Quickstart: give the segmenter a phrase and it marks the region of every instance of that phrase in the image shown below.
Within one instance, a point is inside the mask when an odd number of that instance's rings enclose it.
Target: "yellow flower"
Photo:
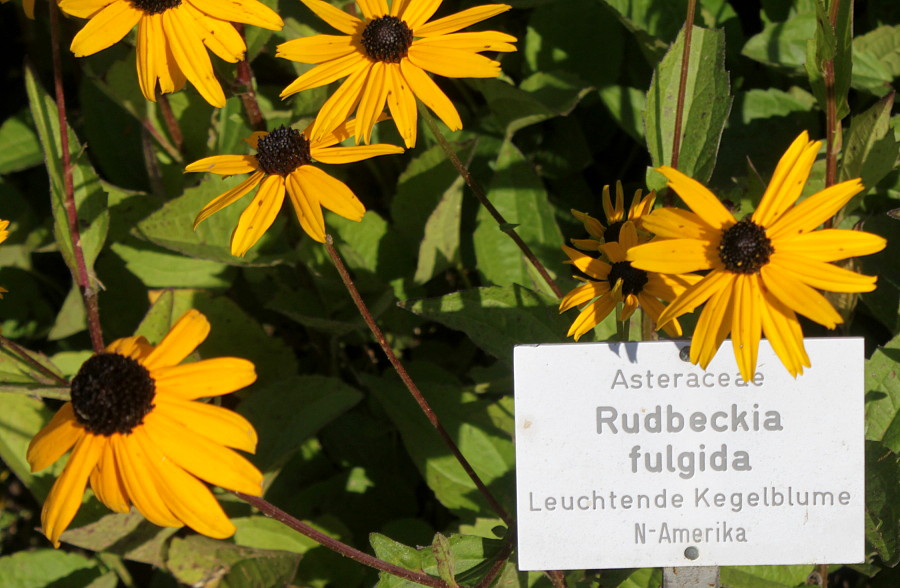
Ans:
[[[0,243],[4,242],[8,238],[9,232],[7,229],[11,221],[0,220]],[[0,299],[3,298],[2,294],[8,292],[5,288],[0,287]]]
[[[699,276],[689,274],[681,276],[649,272],[634,268],[626,259],[627,252],[638,244],[638,235],[633,223],[629,221],[621,226],[618,242],[607,242],[599,245],[599,250],[609,259],[609,263],[585,254],[566,246],[561,247],[569,257],[572,264],[593,279],[567,293],[559,305],[561,313],[573,307],[586,303],[568,331],[567,336],[573,336],[577,340],[606,318],[619,302],[624,304],[620,319],[626,321],[640,305],[656,322],[665,307],[660,300],[671,301],[693,284],[700,280]],[[662,326],[670,336],[681,336],[681,327],[676,319]]]
[[[635,191],[631,205],[626,215],[624,208],[624,195],[621,181],[616,182],[616,201],[613,207],[610,195],[610,189],[608,185],[604,186],[602,196],[602,205],[608,223],[605,227],[596,219],[585,213],[572,209],[571,213],[583,223],[585,229],[591,237],[587,239],[572,239],[572,243],[579,249],[590,251],[598,251],[601,243],[618,241],[620,229],[626,221],[632,221],[637,229],[641,229],[641,219],[652,210],[655,202],[656,192],[652,191],[642,198],[642,191],[639,189]]]
[[[243,39],[231,23],[236,22],[249,24],[272,30],[280,30],[284,23],[277,14],[256,0],[59,0],[59,7],[71,16],[91,19],[73,39],[71,50],[78,57],[94,54],[115,44],[137,25],[137,68],[140,87],[146,99],[155,101],[157,82],[162,93],[170,93],[181,89],[188,79],[211,105],[221,108],[225,105],[225,96],[213,70],[207,48],[225,61],[233,63],[243,59],[246,49]]]
[[[321,108],[312,135],[313,139],[329,132],[355,111],[359,126],[357,140],[369,141],[372,129],[386,102],[407,147],[415,146],[417,121],[416,98],[420,99],[452,130],[462,129],[462,122],[454,105],[425,72],[456,78],[487,78],[499,76],[500,63],[478,54],[482,51],[512,52],[516,38],[496,31],[456,32],[463,28],[509,10],[510,5],[496,4],[476,7],[426,23],[440,5],[442,0],[394,0],[389,9],[386,0],[357,0],[363,19],[346,13],[321,0],[300,0],[330,25],[347,36],[320,35],[292,40],[278,46],[277,56],[303,63],[318,65],[299,77],[280,94],[282,98],[303,90],[322,86],[343,78],[349,77]]]
[[[71,399],[32,440],[26,455],[32,471],[42,470],[73,449],[63,472],[54,484],[42,510],[42,531],[57,548],[62,534],[78,510],[88,480],[96,496],[114,512],[127,512],[133,504],[146,518],[157,525],[173,527],[188,526],[210,537],[223,538],[232,535],[235,529],[206,485],[202,481],[255,496],[262,495],[262,475],[255,467],[229,447],[253,453],[258,439],[254,428],[244,417],[223,408],[193,400],[230,393],[256,381],[254,366],[248,360],[226,357],[179,365],[206,337],[210,328],[208,320],[195,309],[182,316],[157,347],[149,344],[142,336],[117,339],[102,353],[87,359],[71,382]]]
[[[23,8],[27,17],[33,20],[34,18],[34,0],[23,0]],[[0,3],[5,3],[10,0],[0,0]]]
[[[810,140],[804,131],[782,157],[754,214],[739,221],[706,187],[671,167],[658,168],[668,178],[668,186],[677,192],[693,212],[671,208],[658,209],[643,219],[644,227],[664,238],[629,250],[627,258],[634,266],[650,271],[678,273],[705,270],[712,270],[665,309],[658,321],[662,324],[707,303],[700,316],[692,339],[690,359],[705,368],[730,332],[741,376],[749,382],[755,373],[759,340],[764,333],[788,371],[795,376],[810,366],[797,313],[831,329],[843,320],[818,289],[839,292],[865,292],[874,290],[876,279],[828,263],[883,250],[886,240],[876,235],[858,231],[816,228],[842,208],[863,186],[859,179],[848,180],[825,189],[795,205],[822,143]]]
[[[283,202],[286,189],[301,226],[314,240],[325,242],[325,230],[322,206],[350,220],[361,221],[365,211],[364,206],[347,186],[310,163],[314,161],[329,164],[356,162],[376,156],[404,152],[402,147],[385,144],[343,147],[335,145],[352,136],[355,121],[348,121],[334,129],[332,133],[313,140],[307,139],[309,128],[302,132],[282,126],[269,133],[259,132],[252,134],[246,141],[257,150],[257,155],[223,155],[204,158],[185,167],[187,172],[210,172],[222,175],[253,173],[245,181],[210,201],[199,214],[194,223],[194,227],[210,216],[240,199],[257,185],[261,184],[256,196],[244,211],[232,236],[231,254],[242,257],[259,239],[272,224]]]

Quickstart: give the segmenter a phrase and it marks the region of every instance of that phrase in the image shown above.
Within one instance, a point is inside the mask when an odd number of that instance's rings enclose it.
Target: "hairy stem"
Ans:
[[[245,54],[245,58],[238,63],[236,81],[234,91],[240,98],[251,127],[255,131],[266,131],[266,122],[263,116],[256,97],[254,86],[254,77],[248,58]],[[244,29],[243,25],[239,23],[234,23],[242,38],[244,38]]]
[[[826,188],[835,184],[837,179],[837,159],[838,151],[836,138],[839,131],[839,121],[837,115],[837,99],[835,87],[835,80],[834,59],[827,59],[823,64],[823,79],[825,87],[826,115],[826,163],[825,184]],[[829,18],[831,26],[835,30],[839,12],[841,0],[832,0],[830,8]],[[825,228],[832,228],[840,211],[832,218],[828,219],[825,223]],[[827,585],[827,574],[823,580]]]
[[[64,202],[75,265],[73,276],[81,294],[85,308],[89,333],[94,351],[100,354],[104,349],[103,337],[99,316],[97,293],[91,282],[87,269],[81,242],[79,223],[74,193],[73,177],[64,91],[63,86],[60,51],[59,10],[55,3],[51,2],[50,17],[51,44],[55,98],[58,113],[61,151],[63,168]]]
[[[384,353],[396,372],[427,418],[490,506],[507,525],[511,526],[512,520],[509,514],[500,504],[479,477],[440,422],[437,416],[389,345],[384,335],[358,291],[340,255],[335,248],[331,236],[327,234],[325,247],[350,295],[367,325]]]
[[[690,0],[688,4],[686,21],[684,27],[684,41],[681,66],[674,125],[671,163],[671,167],[677,169],[679,159],[686,88],[688,75],[693,23],[695,18],[696,0]],[[670,189],[666,195],[666,206],[673,206],[674,196]]]
[[[528,260],[558,298],[562,298],[563,294],[544,266],[518,234],[491,202],[487,198],[484,191],[458,157],[452,147],[440,131],[433,117],[426,107],[419,102],[419,111],[430,130],[459,174],[464,180],[477,199],[488,211],[498,224],[501,230],[513,240]]]
[[[447,584],[439,578],[416,572],[388,563],[337,540],[313,528],[278,508],[262,498],[248,495],[237,491],[232,491],[235,495],[247,502],[267,516],[276,520],[296,531],[312,539],[323,546],[359,563],[421,585],[439,588],[448,588]]]

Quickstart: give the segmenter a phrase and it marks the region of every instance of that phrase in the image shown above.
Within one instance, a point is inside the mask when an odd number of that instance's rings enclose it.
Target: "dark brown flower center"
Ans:
[[[724,231],[718,250],[720,258],[727,270],[735,273],[750,274],[757,273],[762,267],[768,263],[771,255],[774,251],[770,240],[766,234],[765,228],[756,224],[749,219],[744,219]]]
[[[257,149],[257,160],[260,168],[267,174],[276,174],[284,176],[292,172],[299,167],[311,163],[310,146],[308,139],[299,131],[282,125],[258,140]]]
[[[162,13],[181,4],[183,0],[128,0],[129,3],[136,9],[150,15]]]
[[[102,353],[92,357],[83,364],[71,383],[71,398],[76,419],[92,434],[110,436],[115,433],[128,434],[136,427],[142,424],[145,416],[154,408],[155,382],[146,368],[136,360],[114,353]]]
[[[635,268],[628,262],[615,262],[611,264],[611,270],[607,279],[611,287],[615,287],[616,283],[620,280],[622,281],[622,292],[623,296],[634,295],[639,294],[647,283],[649,278],[645,271]]]
[[[604,241],[607,243],[618,242],[621,229],[624,224],[624,221],[617,221],[610,224],[605,230],[603,234]]]
[[[406,57],[413,38],[413,32],[404,21],[394,16],[383,16],[372,20],[367,24],[362,34],[362,44],[368,56],[377,61],[392,63],[399,63],[402,58]]]

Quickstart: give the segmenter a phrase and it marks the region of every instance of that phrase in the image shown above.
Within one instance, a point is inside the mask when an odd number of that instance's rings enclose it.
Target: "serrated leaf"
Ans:
[[[866,446],[866,537],[885,564],[892,567],[900,563],[900,499],[900,487],[896,484],[900,476],[900,457],[880,443],[867,441]]]
[[[852,118],[849,130],[844,139],[843,157],[838,177],[842,181],[854,178],[861,178],[865,187],[871,190],[889,173],[895,168],[900,149],[900,145],[891,126],[891,114],[894,102],[895,94],[892,92],[865,111]]]
[[[722,566],[720,576],[720,581],[723,588],[793,588],[804,583],[814,568],[812,565],[792,565],[790,566]]]
[[[43,155],[40,144],[33,128],[27,121],[27,115],[23,112],[5,120],[0,128],[0,174],[7,174],[38,165],[43,162]]]
[[[8,556],[0,557],[0,575],[4,588],[44,588],[51,585],[68,586],[82,586],[103,575],[96,562],[82,555],[51,549],[38,549],[40,550],[18,552]]]
[[[729,75],[724,67],[725,41],[723,32],[694,27],[693,31],[683,108],[682,131],[678,169],[702,183],[709,179],[714,168],[720,140],[731,106]],[[675,117],[679,92],[684,36],[682,32],[655,70],[648,94],[645,115],[646,138],[654,167],[671,164]]]

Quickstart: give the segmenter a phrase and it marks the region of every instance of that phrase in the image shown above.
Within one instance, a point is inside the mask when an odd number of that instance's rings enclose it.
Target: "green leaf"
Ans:
[[[559,249],[563,239],[545,188],[528,161],[511,141],[507,140],[502,145],[495,164],[496,171],[491,181],[487,194],[488,199],[504,217],[507,222],[518,224],[517,233],[547,269],[551,276],[567,273],[562,263],[564,257]],[[508,285],[516,283],[549,292],[549,288],[509,236],[498,228],[497,222],[484,207],[479,207],[476,226],[473,237],[478,270],[486,282],[498,285]]]
[[[28,122],[28,116],[24,111],[14,116],[7,118],[0,127],[0,174],[6,174],[29,168],[42,163],[43,155],[40,144],[33,128]]]
[[[866,91],[879,96],[887,95],[891,90],[891,85],[894,78],[900,76],[900,25],[893,26],[882,26],[853,39],[853,68],[851,86],[856,89]]]
[[[515,284],[511,286],[501,286],[471,289],[452,293],[441,297],[403,301],[401,306],[425,318],[439,322],[451,328],[465,332],[478,346],[508,364],[512,364],[513,347],[520,344],[564,342],[570,320],[558,313],[558,304],[553,298]]]
[[[459,588],[454,578],[453,570],[455,566],[454,555],[452,552],[449,540],[446,536],[437,532],[434,536],[431,547],[432,555],[435,560],[438,574],[445,583],[452,588]]]
[[[43,150],[47,170],[50,178],[55,237],[61,252],[74,276],[77,270],[66,209],[65,198],[63,161],[58,113],[55,103],[37,82],[31,69],[26,67],[26,87],[33,117]],[[93,283],[93,264],[104,243],[108,227],[107,193],[103,189],[95,172],[87,160],[86,154],[81,149],[81,145],[71,128],[67,128],[70,154],[72,158],[72,178],[80,235],[80,241],[87,273]]]
[[[279,237],[287,220],[296,221],[279,216],[258,242],[243,258],[232,256],[230,248],[231,236],[244,209],[251,201],[256,189],[252,190],[237,203],[227,207],[208,218],[194,230],[192,226],[193,220],[208,202],[245,180],[246,175],[223,178],[216,176],[206,178],[197,186],[186,190],[183,195],[168,202],[157,211],[138,223],[135,232],[137,236],[165,248],[191,257],[233,265],[270,265],[285,259],[286,243]]]
[[[168,539],[180,530],[176,528],[159,527],[148,521],[138,512],[132,511],[127,513],[118,513],[106,514],[95,521],[83,526],[66,530],[61,537],[62,541],[87,550],[115,554],[129,560],[160,566],[164,564]]]
[[[620,127],[639,143],[643,143],[645,139],[644,118],[647,96],[644,91],[621,85],[608,85],[599,90],[600,98]]]
[[[900,452],[900,374],[897,369],[900,364],[900,334],[878,350],[866,362],[865,377],[866,393],[866,439],[883,442],[891,451]]]
[[[686,2],[654,2],[650,0],[601,0],[634,36],[643,52],[650,62],[657,61],[666,50],[668,45],[682,27],[684,23],[686,14]]]
[[[838,5],[835,26],[831,25],[830,8],[826,7],[825,0],[816,0],[816,36],[807,41],[805,66],[813,92],[822,111],[827,111],[826,86],[826,79],[827,62],[831,62],[834,90],[834,99],[836,103],[837,120],[844,118],[849,112],[847,93],[850,86],[852,67],[852,2],[842,2]]]
[[[237,545],[259,549],[280,550],[301,554],[318,547],[319,543],[301,534],[282,523],[271,518],[263,516],[253,516],[251,517],[235,518],[231,519],[236,528],[234,540]]]
[[[896,482],[900,477],[900,456],[878,442],[866,441],[866,537],[886,565],[893,567],[900,563],[900,505],[900,491]]]
[[[63,339],[72,335],[86,330],[87,326],[86,316],[83,299],[78,286],[74,283],[68,293],[60,309],[55,322],[47,336],[50,341]]]
[[[473,536],[454,535],[443,538],[441,553],[448,557],[444,561],[449,564],[448,574],[452,583],[454,577],[471,585],[475,585],[484,574],[480,566],[493,557],[499,549],[502,542]],[[418,548],[410,547],[379,533],[370,533],[369,539],[377,557],[382,560],[407,569],[437,577],[442,564],[436,559],[433,546]],[[378,588],[404,588],[418,585],[389,574],[381,572]],[[441,575],[441,579],[448,580]],[[455,582],[449,585],[456,586]]]
[[[838,177],[841,181],[856,178],[862,178],[864,186],[870,190],[874,189],[883,178],[894,169],[900,150],[900,145],[891,126],[891,113],[896,95],[892,92],[865,111],[852,118],[849,130],[844,140],[844,153]]]
[[[187,584],[207,583],[213,578],[217,578],[219,587],[240,588],[251,588],[261,586],[287,585],[293,578],[301,556],[290,552],[247,548],[200,536],[191,536],[184,539],[178,538],[173,539],[168,554],[166,566],[176,579]]]
[[[240,411],[261,431],[277,431],[278,434],[262,435],[254,461],[262,470],[267,471],[280,467],[300,446],[305,440],[315,434],[324,426],[351,408],[361,400],[363,395],[338,379],[315,375],[294,377],[278,381],[247,394],[240,406]],[[285,406],[298,408],[295,410],[285,410]]]
[[[141,280],[143,284],[149,288],[196,288],[225,289],[231,286],[237,273],[236,268],[221,262],[198,259],[172,253],[165,249],[134,238],[126,238],[123,242],[113,243],[111,248],[124,262],[127,269]]]
[[[32,493],[39,500],[43,500],[54,481],[54,474],[61,470],[65,460],[39,473],[32,473],[25,457],[28,445],[35,434],[50,420],[52,413],[39,399],[17,394],[0,393],[0,459]]]
[[[418,283],[423,284],[440,273],[452,267],[459,261],[460,229],[462,212],[464,180],[457,174],[455,180],[441,195],[437,205],[424,225],[424,235],[420,243],[418,259],[414,280]]]
[[[677,167],[680,171],[702,183],[709,179],[714,168],[720,140],[731,106],[729,76],[724,67],[725,38],[723,32],[694,27],[692,38],[684,100],[680,154]],[[647,98],[645,124],[648,147],[654,166],[671,165],[672,141],[680,82],[684,35],[680,35],[655,70]]]
[[[82,555],[51,549],[39,549],[32,551],[25,551],[6,556],[0,558],[0,577],[3,581],[4,588],[44,588],[51,585],[66,586],[84,586],[103,575],[96,562]]]
[[[789,566],[758,566],[722,567],[720,576],[721,586],[729,588],[793,588],[799,585],[805,584],[807,578],[814,568],[812,565],[793,565]]]
[[[817,27],[815,12],[806,12],[797,14],[786,21],[766,25],[763,31],[747,41],[742,51],[743,55],[762,63],[782,68],[798,75],[802,72],[807,59],[807,42],[815,36]]]
[[[634,570],[623,582],[616,585],[620,588],[656,588],[661,585],[662,579],[662,571],[657,568],[652,569],[648,568]]]
[[[886,248],[880,252],[860,258],[863,273],[879,276],[876,291],[861,294],[860,298],[873,316],[886,326],[890,333],[896,333],[899,319],[898,308],[900,304],[900,264],[894,263],[900,254],[900,221],[887,215],[877,215],[866,220],[864,227],[865,231],[877,234],[885,238],[887,242]]]

